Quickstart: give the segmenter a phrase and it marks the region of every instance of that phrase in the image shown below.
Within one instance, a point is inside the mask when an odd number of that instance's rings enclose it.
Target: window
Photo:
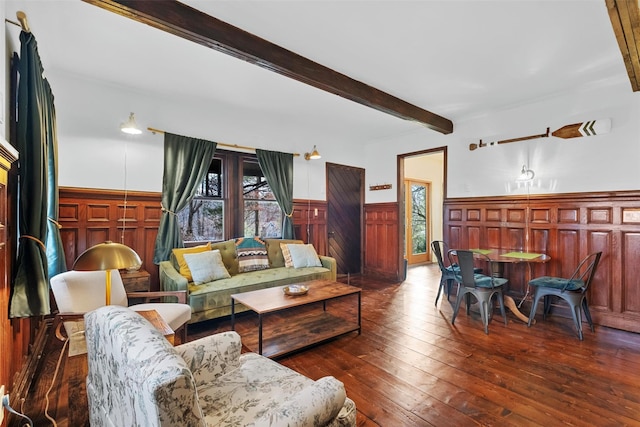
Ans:
[[[282,212],[260,168],[255,155],[217,150],[206,176],[193,199],[177,216],[184,242],[219,241],[235,237],[249,236],[272,237],[282,237]]]
[[[281,237],[282,233],[282,212],[261,170],[257,160],[253,161],[245,159],[243,163],[244,229],[244,236],[259,236],[267,238]]]

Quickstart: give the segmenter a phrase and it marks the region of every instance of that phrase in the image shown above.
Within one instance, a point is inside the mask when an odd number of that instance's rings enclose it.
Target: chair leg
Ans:
[[[471,293],[466,293],[465,298],[466,296],[466,314],[469,315],[470,315],[471,297]]]
[[[497,296],[500,306],[501,313],[503,317],[505,326],[509,325],[508,324],[508,319],[507,319],[505,307],[504,302],[503,295],[501,291],[499,291],[498,293],[497,291]]]
[[[488,334],[489,310],[489,301],[485,298],[480,298],[479,301],[479,305],[481,317],[483,323],[485,334],[489,335]]]
[[[536,312],[538,304],[540,297],[539,298],[538,293],[537,290],[534,294],[533,299],[533,303],[531,309],[527,326],[530,327],[535,317]]]
[[[444,278],[441,278],[439,285],[439,286],[435,301],[435,305],[437,306],[438,301],[440,297],[441,293],[443,289],[444,283]]]
[[[463,298],[467,295],[466,294],[463,288],[459,286],[458,289],[458,293],[453,313],[451,322],[452,324],[453,325],[457,316],[459,308]]]
[[[591,316],[587,301],[585,296],[582,301],[583,312],[584,312],[589,324],[590,328],[592,332],[595,332],[594,325]]]
[[[543,304],[543,319],[546,320],[546,318],[550,311],[551,307],[551,300],[549,295],[545,295],[544,297]]]
[[[181,337],[181,344],[183,344],[187,343],[187,323],[185,323],[182,328]]]
[[[576,326],[579,338],[582,342],[583,338],[582,325],[581,317],[582,309],[580,304],[574,304],[576,305],[572,305],[571,310],[575,326]]]

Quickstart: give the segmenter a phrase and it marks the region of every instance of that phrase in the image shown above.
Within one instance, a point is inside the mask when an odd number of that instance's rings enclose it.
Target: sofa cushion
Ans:
[[[272,268],[239,274],[228,279],[223,279],[200,285],[189,284],[189,294],[188,298],[189,304],[192,308],[192,317],[190,323],[195,323],[213,317],[218,317],[231,314],[231,295],[238,293],[279,286],[283,286],[318,279],[326,279],[331,271],[324,267],[310,267],[295,269],[281,267],[279,268]],[[236,312],[247,310],[241,305],[236,305]]]
[[[200,284],[217,280],[231,277],[223,263],[220,251],[216,249],[216,250],[207,251],[196,253],[188,253],[184,254],[184,258],[191,272],[194,284]]]
[[[240,273],[264,269],[269,268],[269,262],[265,243],[257,237],[245,237],[236,239],[236,250],[238,258],[239,270]]]
[[[231,276],[237,275],[239,272],[238,256],[237,255],[235,243],[235,239],[231,239],[229,240],[220,242],[212,243],[211,246],[212,250],[218,249],[222,257],[222,260],[227,270]]]
[[[282,253],[281,244],[296,243],[300,244],[305,243],[301,240],[283,239],[264,239],[270,264],[270,268],[276,268],[285,266],[285,261]]]
[[[312,244],[287,244],[286,247],[288,248],[291,258],[291,262],[294,268],[311,267],[318,267],[322,265],[314,248]]]
[[[192,281],[192,277],[191,272],[185,259],[184,258],[184,254],[191,253],[197,253],[211,250],[211,244],[207,243],[206,245],[201,245],[193,247],[183,248],[176,248],[172,250],[172,255],[174,256],[177,263],[177,268],[181,275],[185,277],[190,282]]]

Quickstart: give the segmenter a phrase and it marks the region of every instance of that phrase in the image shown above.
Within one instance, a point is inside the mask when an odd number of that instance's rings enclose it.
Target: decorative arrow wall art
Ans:
[[[578,137],[598,135],[609,133],[611,129],[611,119],[607,118],[566,125],[552,132],[551,135],[563,139]],[[479,144],[471,143],[468,148],[472,151],[484,147],[533,139],[544,138],[549,136],[549,129],[548,127],[546,133],[542,134],[528,136],[485,143],[480,139]]]

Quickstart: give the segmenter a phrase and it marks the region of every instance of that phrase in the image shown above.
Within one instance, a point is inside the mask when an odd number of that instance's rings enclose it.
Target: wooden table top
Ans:
[[[231,295],[231,298],[249,308],[259,314],[277,311],[289,308],[327,300],[361,292],[361,288],[329,280],[314,280],[297,284],[307,286],[309,289],[306,294],[293,296],[285,294],[282,286],[241,293]]]

